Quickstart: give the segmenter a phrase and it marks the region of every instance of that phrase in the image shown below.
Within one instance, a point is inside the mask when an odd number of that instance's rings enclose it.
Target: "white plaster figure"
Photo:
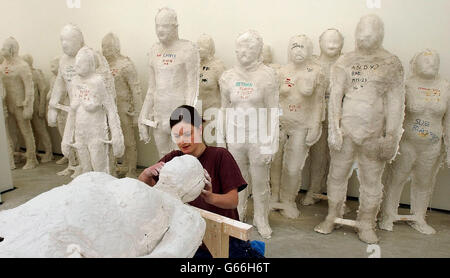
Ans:
[[[105,173],[92,172],[78,176],[70,183],[45,192],[16,208],[0,212],[0,237],[4,239],[0,244],[0,257],[30,257],[59,258],[63,257],[80,258],[105,257],[129,258],[134,257],[192,257],[201,244],[206,227],[205,222],[199,213],[193,208],[184,204],[196,198],[204,187],[204,171],[199,161],[192,156],[181,156],[173,159],[162,168],[159,181],[154,188],[133,178],[117,179]]]
[[[296,218],[300,215],[295,201],[300,188],[301,173],[307,157],[310,147],[318,141],[321,135],[324,106],[324,96],[327,84],[321,68],[312,58],[313,47],[311,39],[304,35],[299,35],[291,38],[288,45],[288,64],[279,69],[280,105],[282,112],[280,119],[280,145],[271,167],[271,180],[272,192],[271,207],[280,209],[283,216],[290,218]],[[281,202],[281,206],[276,204]]]
[[[270,67],[277,71],[281,68],[281,65],[277,64],[274,64],[273,61],[272,51],[270,46],[266,44],[264,44],[263,48],[263,52],[262,54],[263,58],[263,62],[265,65]]]
[[[46,113],[46,105],[47,103],[46,98],[48,90],[48,85],[44,75],[41,70],[34,68],[33,63],[33,57],[28,54],[22,56],[23,60],[29,65],[32,72],[33,81],[34,85],[34,100],[33,117],[31,121],[32,126],[35,136],[36,142],[41,142],[44,148],[45,154],[41,158],[41,163],[49,162],[53,160],[53,153],[52,144],[49,133],[47,128]],[[35,145],[38,147],[39,143]]]
[[[384,35],[384,25],[381,19],[375,15],[367,15],[360,19],[355,32],[356,47],[355,51],[345,54],[336,62],[331,71],[331,90],[329,102],[329,135],[328,139],[331,152],[331,159],[327,184],[328,206],[328,214],[324,222],[315,227],[315,231],[325,234],[332,233],[336,223],[342,223],[342,207],[346,198],[348,180],[351,174],[354,162],[358,163],[358,176],[360,183],[359,210],[356,221],[352,221],[351,225],[355,227],[361,241],[371,244],[378,242],[378,238],[375,232],[375,224],[383,193],[383,186],[381,180],[386,161],[390,161],[394,159],[397,152],[402,132],[402,124],[404,116],[404,101],[405,97],[402,65],[398,57],[381,48]]]
[[[187,40],[179,39],[178,32],[178,25],[176,12],[169,8],[161,8],[155,17],[156,33],[160,42],[153,45],[149,54],[149,82],[148,89],[140,115],[138,124],[140,133],[140,139],[147,143],[150,141],[149,132],[150,128],[153,128],[153,135],[160,158],[175,149],[175,145],[171,139],[171,132],[169,124],[169,119],[172,111],[179,106],[184,104],[195,106],[197,101],[199,82],[199,65],[200,61],[198,48],[195,44]]]
[[[79,50],[76,56],[75,67],[76,74],[72,80],[72,85],[69,92],[71,96],[70,109],[61,146],[63,154],[67,157],[72,147],[76,149],[81,168],[81,173],[92,171],[110,173],[111,164],[110,153],[110,147],[111,145],[114,157],[121,157],[124,152],[124,139],[120,124],[120,120],[115,102],[113,97],[106,88],[104,80],[100,74],[96,73],[96,53],[86,46]]]
[[[310,179],[310,186],[306,195],[302,201],[302,205],[311,205],[318,202],[320,200],[314,198],[314,195],[322,193],[322,190],[326,188],[326,184],[329,166],[330,158],[328,143],[327,138],[328,140],[328,102],[330,91],[329,82],[331,66],[334,64],[341,55],[342,47],[343,49],[344,39],[341,33],[336,29],[331,28],[323,32],[319,40],[320,50],[320,56],[315,59],[318,64],[322,67],[326,79],[325,106],[322,128],[322,134],[318,142],[311,147],[310,152],[310,166],[308,170]]]
[[[260,127],[268,125],[263,117],[259,117],[259,126],[250,119],[261,110],[267,111],[272,108],[278,109],[278,84],[275,71],[262,63],[263,38],[254,30],[249,30],[239,35],[236,41],[236,53],[238,64],[231,69],[224,72],[219,81],[222,98],[222,109],[227,111],[225,137],[228,148],[239,166],[244,178],[252,188],[247,188],[239,193],[239,201],[238,210],[241,221],[246,221],[247,203],[251,189],[254,202],[254,224],[263,238],[270,238],[272,231],[269,225],[269,208],[270,190],[269,179],[270,163],[274,154],[264,151],[272,142],[263,142],[257,138],[262,132]],[[231,134],[234,127],[238,129],[238,137]],[[238,114],[238,117],[231,117],[230,114]],[[245,132],[241,137],[240,130]],[[249,125],[245,125],[248,117]],[[278,130],[278,121],[275,126]],[[229,113],[232,109],[233,113]]]
[[[125,153],[123,158],[122,165],[126,170],[126,176],[136,178],[137,152],[136,146],[135,129],[137,125],[139,116],[142,106],[141,88],[136,69],[130,58],[122,55],[120,51],[120,42],[118,37],[112,33],[108,33],[103,39],[102,44],[102,51],[104,56],[107,60],[115,81],[117,107],[120,119],[125,145]]]
[[[437,231],[426,223],[425,219],[427,208],[430,203],[437,173],[441,164],[443,156],[442,148],[444,141],[447,152],[447,162],[450,162],[450,146],[449,142],[450,134],[450,83],[439,75],[440,60],[438,52],[427,49],[415,55],[411,62],[411,75],[406,82],[406,114],[403,126],[404,130],[397,159],[393,163],[388,172],[386,183],[385,197],[381,212],[382,218],[378,226],[383,230],[393,231],[393,223],[404,217],[413,228],[424,234],[433,234]],[[411,190],[411,217],[398,215],[398,208],[402,191],[405,184],[409,177],[412,177]]]
[[[10,168],[11,170],[16,169],[16,167],[14,157],[14,147],[12,143],[12,141],[9,130],[9,118],[8,120],[9,114],[7,109],[6,100],[6,92],[3,85],[2,78],[0,78],[0,94],[2,102],[4,116],[5,124],[5,129],[7,140],[8,146],[8,153],[10,160]],[[0,65],[2,64],[4,60],[3,56],[0,55]]]
[[[35,168],[38,164],[36,156],[36,149],[33,131],[31,125],[31,120],[33,115],[34,95],[34,85],[32,77],[32,72],[29,66],[23,59],[18,56],[19,50],[19,44],[14,38],[10,37],[4,41],[2,52],[5,61],[0,65],[0,75],[2,79],[5,92],[6,93],[5,100],[9,117],[13,117],[24,139],[26,148],[26,163],[22,169],[30,169]],[[8,127],[6,132],[9,132]]]

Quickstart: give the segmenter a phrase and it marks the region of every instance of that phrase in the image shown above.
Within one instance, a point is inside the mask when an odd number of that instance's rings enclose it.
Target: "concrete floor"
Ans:
[[[286,219],[277,212],[271,212],[270,217],[270,223],[273,230],[273,234],[271,240],[264,240],[266,244],[266,257],[271,258],[303,257],[322,258],[367,258],[373,253],[367,251],[368,245],[360,241],[352,228],[343,227],[328,235],[324,235],[314,232],[313,228],[324,219],[327,212],[327,203],[323,201],[315,205],[307,207],[299,205],[301,216],[295,220]],[[437,230],[437,235],[428,236],[418,233],[405,223],[399,223],[394,226],[394,232],[377,230],[380,240],[379,247],[382,258],[397,258],[401,257],[412,258],[450,257],[450,213],[432,210],[428,212],[427,222]],[[53,162],[41,165],[35,169],[26,171],[19,169],[13,171],[13,178],[16,189],[1,195],[3,203],[0,207],[0,211],[13,208],[31,199],[37,195],[53,188],[70,182],[71,178],[57,176],[56,172],[63,170],[66,165],[60,166]],[[345,217],[351,219],[356,219],[357,201],[349,200],[346,205],[352,210]],[[252,240],[262,240],[254,228],[252,232]],[[399,213],[407,214],[409,209],[401,208]],[[252,205],[250,201],[249,210],[249,217],[251,215]],[[300,194],[298,200],[302,198],[304,194]],[[248,222],[252,223],[251,216]]]

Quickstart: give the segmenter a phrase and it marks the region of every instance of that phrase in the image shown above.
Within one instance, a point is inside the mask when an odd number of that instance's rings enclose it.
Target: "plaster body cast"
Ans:
[[[33,117],[31,121],[32,127],[35,135],[36,143],[41,142],[44,148],[45,154],[41,158],[41,163],[49,162],[53,160],[53,153],[52,144],[49,133],[47,128],[46,113],[46,105],[47,103],[46,98],[49,87],[48,83],[43,74],[42,71],[37,69],[33,67],[33,59],[31,55],[27,54],[22,57],[28,64],[32,72],[32,76],[34,85],[34,100]],[[39,143],[35,145],[38,147]]]
[[[330,80],[330,71],[332,66],[341,55],[341,51],[343,47],[344,41],[342,34],[337,29],[327,29],[320,37],[319,43],[321,51],[320,56],[316,58],[316,62],[320,65],[325,75],[326,82],[325,103],[324,115],[322,127],[322,134],[318,142],[311,147],[310,152],[310,167],[305,170],[309,171],[310,185],[308,192],[302,202],[303,205],[311,205],[319,201],[313,198],[314,194],[321,193],[326,186],[328,172],[330,159],[330,151],[328,145],[328,101],[330,93],[329,78]]]
[[[382,208],[382,219],[379,224],[381,229],[393,231],[393,222],[397,220],[397,212],[402,191],[408,177],[412,177],[411,192],[411,211],[416,221],[407,222],[415,229],[423,234],[433,234],[437,232],[425,222],[426,211],[430,202],[436,177],[443,158],[442,146],[444,137],[448,155],[450,148],[449,140],[450,136],[450,83],[439,76],[439,54],[428,49],[417,54],[411,61],[412,76],[406,81],[406,115],[403,127],[405,131],[400,144],[399,155],[390,168],[387,175],[385,197]]]
[[[105,173],[89,173],[81,175],[68,184],[55,188],[36,197],[16,208],[0,212],[0,236],[5,239],[0,243],[0,257],[43,257],[48,258],[79,257],[192,257],[201,244],[206,226],[202,217],[195,209],[183,203],[192,201],[191,196],[197,197],[205,185],[203,167],[192,155],[173,159],[162,169],[159,183],[153,188],[135,179],[117,179]]]
[[[31,70],[29,66],[23,59],[18,56],[19,48],[19,44],[13,37],[6,39],[3,45],[2,54],[4,61],[0,66],[0,76],[2,79],[5,92],[5,101],[9,117],[13,117],[24,139],[26,148],[26,163],[22,169],[30,169],[35,168],[38,164],[36,157],[36,150],[35,141],[31,124],[31,120],[33,115],[34,97],[34,85]],[[8,127],[6,132],[10,133]]]
[[[95,72],[96,66],[96,60],[94,51],[87,47],[83,47],[76,56],[75,69],[77,74],[72,81],[71,92],[72,98],[65,132],[61,146],[63,154],[67,156],[71,148],[75,148],[77,151],[82,173],[92,171],[110,173],[110,168],[115,166],[110,164],[111,163],[109,146],[111,145],[114,157],[121,157],[124,152],[124,139],[120,124],[120,120],[114,100],[113,96],[108,93],[102,76]]]
[[[135,66],[131,59],[120,54],[120,43],[118,37],[109,32],[104,38],[102,42],[102,51],[108,62],[115,82],[115,87],[117,99],[117,107],[120,119],[122,132],[123,132],[125,147],[125,153],[123,159],[122,164],[127,171],[127,177],[137,177],[136,171],[137,159],[136,139],[134,129],[137,126],[139,113],[142,107],[141,88]]]
[[[331,77],[331,91],[329,103],[329,135],[328,139],[331,151],[331,158],[327,189],[329,210],[325,221],[315,227],[315,231],[326,234],[333,232],[336,218],[342,218],[342,210],[346,197],[348,181],[355,160],[358,164],[358,176],[360,183],[359,207],[356,226],[360,240],[370,244],[378,242],[378,238],[375,232],[375,224],[376,218],[382,198],[383,190],[381,179],[385,163],[395,158],[402,132],[402,125],[404,114],[404,94],[403,68],[399,59],[381,47],[385,29],[383,23],[377,15],[369,15],[361,18],[355,31],[356,43],[356,50],[342,56],[332,68]]]
[[[9,119],[9,115],[6,103],[6,92],[3,85],[2,78],[0,78],[0,94],[2,102],[3,111],[5,123],[5,130],[7,139],[7,143],[8,153],[10,161],[10,169],[12,170],[16,168],[14,157],[14,150],[13,152],[14,147],[12,141],[9,130],[9,122],[8,124]],[[3,56],[0,55],[0,65],[2,64],[4,60]]]
[[[262,129],[257,127],[269,126],[269,120],[259,116],[256,123],[250,120],[251,116],[255,116],[262,110],[266,111],[272,108],[278,108],[278,99],[279,95],[276,74],[273,69],[263,64],[261,55],[263,44],[262,39],[256,31],[250,30],[238,36],[236,43],[236,53],[239,64],[233,68],[224,72],[219,82],[222,96],[222,107],[224,114],[226,110],[226,122],[225,137],[228,148],[239,166],[245,180],[251,181],[254,204],[254,223],[261,235],[266,238],[270,238],[272,232],[268,221],[270,192],[269,179],[269,171],[273,153],[267,150],[273,146],[273,142],[278,135],[272,134],[271,142],[262,142],[261,135]],[[250,192],[247,188],[239,193],[239,201],[238,210],[241,221],[246,221],[247,202]],[[250,124],[246,126],[247,116]],[[237,127],[237,134],[232,134]],[[239,117],[232,117],[233,113]],[[277,121],[275,128],[279,127]]]
[[[149,83],[147,92],[139,119],[139,129],[141,140],[148,143],[150,139],[149,134],[149,130],[152,125],[153,129],[153,134],[158,152],[158,157],[163,157],[176,147],[171,138],[171,132],[169,124],[170,113],[179,106],[184,104],[195,106],[198,94],[199,78],[199,53],[196,45],[190,41],[179,39],[178,34],[178,26],[176,12],[168,8],[162,8],[155,17],[156,31],[159,41],[151,49],[149,55]]]
[[[282,202],[283,206],[281,213],[288,218],[296,218],[300,215],[295,201],[300,188],[301,173],[311,145],[318,141],[321,135],[322,128],[321,124],[323,116],[324,104],[324,97],[326,86],[325,77],[320,66],[312,60],[312,42],[308,37],[302,35],[291,37],[288,46],[288,53],[289,63],[279,70],[280,104],[283,113],[280,119],[280,145],[271,167],[272,203]]]

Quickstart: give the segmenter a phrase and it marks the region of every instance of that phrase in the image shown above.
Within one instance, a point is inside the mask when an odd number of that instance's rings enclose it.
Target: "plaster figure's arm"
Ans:
[[[450,169],[450,95],[448,98],[447,105],[447,109],[446,113],[444,117],[444,141],[446,148],[447,158],[446,156],[447,161],[447,165]],[[450,86],[447,90],[447,93],[450,93]]]
[[[2,102],[4,117],[6,118],[8,117],[8,113],[7,106],[5,102],[6,94],[6,92],[4,88],[1,79],[1,75],[0,77],[0,95]]]
[[[217,124],[216,135],[217,133],[218,146],[221,147],[226,148],[226,142],[227,116],[226,112],[227,108],[231,107],[231,102],[229,97],[230,95],[230,91],[228,88],[226,79],[224,74],[222,74],[219,80],[219,84],[221,99],[221,107],[218,112]]]
[[[134,64],[130,61],[129,60],[130,64],[126,67],[125,72],[125,78],[128,85],[132,94],[133,111],[133,120],[134,124],[138,124],[138,118],[139,116],[137,111],[141,111],[142,107],[142,102],[141,87],[136,70]]]
[[[331,72],[330,81],[331,79],[330,90],[330,97],[328,106],[329,112],[328,116],[329,118],[329,135],[328,140],[330,148],[336,150],[340,150],[342,146],[343,137],[340,125],[342,114],[342,105],[343,99],[345,92],[344,92],[347,80],[345,79],[347,78],[344,69],[337,66],[333,66]]]
[[[56,127],[57,121],[57,113],[58,115],[57,107],[64,94],[66,91],[65,81],[64,80],[61,71],[59,70],[56,78],[53,84],[53,87],[51,92],[48,93],[51,95],[50,97],[48,113],[48,122],[49,126],[54,127]]]
[[[314,145],[320,138],[322,133],[322,121],[325,108],[325,100],[324,100],[327,83],[325,80],[325,77],[321,71],[316,77],[315,83],[317,84],[314,91],[313,100],[315,105],[311,119],[311,127],[308,132],[306,140],[306,145],[310,146]]]
[[[385,96],[386,98],[385,116],[386,122],[386,133],[385,142],[383,142],[381,158],[387,160],[393,160],[397,152],[403,131],[402,127],[405,114],[405,92],[403,68],[401,62],[396,57],[393,63],[391,78],[391,89],[387,91]]]
[[[275,70],[272,69],[273,73],[272,77],[269,83],[267,90],[264,95],[266,107],[270,109],[267,114],[268,118],[267,126],[270,130],[271,140],[269,149],[261,149],[262,153],[274,155],[278,150],[279,130],[279,116],[280,112],[279,97],[279,86],[280,88],[279,78]],[[271,113],[273,109],[277,109],[275,113]]]
[[[188,54],[186,64],[185,62],[187,77],[187,86],[185,98],[185,103],[195,107],[197,100],[198,96],[199,84],[199,72],[200,58],[198,49],[196,45],[192,45],[192,49],[190,49]]]
[[[120,120],[114,98],[111,94],[108,93],[105,85],[101,78],[97,85],[98,93],[103,95],[104,104],[104,108],[106,109],[108,120],[109,129],[111,134],[112,145],[113,153],[115,157],[122,157],[124,153],[125,147],[124,143],[124,139],[121,127]]]
[[[36,77],[37,85],[39,92],[39,109],[38,114],[39,112],[39,117],[43,118],[45,116],[46,106],[47,85],[47,83],[44,76],[43,76],[42,72],[38,71],[36,73]]]
[[[34,96],[34,84],[33,82],[31,69],[27,66],[26,67],[22,67],[20,70],[20,76],[24,85],[25,91],[25,99],[22,105],[23,105],[24,109],[23,112],[23,116],[25,120],[29,120],[31,119],[33,114]]]
[[[142,108],[141,112],[140,112],[138,125],[139,129],[140,139],[146,143],[149,143],[150,139],[149,132],[149,125],[145,122],[149,121],[153,121],[153,112],[154,98],[156,87],[155,71],[153,67],[150,62],[148,80],[148,88]]]

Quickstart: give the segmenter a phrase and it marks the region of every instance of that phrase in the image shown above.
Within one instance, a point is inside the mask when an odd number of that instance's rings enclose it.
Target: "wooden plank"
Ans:
[[[229,237],[223,232],[223,224],[209,219],[205,219],[206,225],[205,235],[204,236],[203,241],[214,258],[228,258],[228,245],[229,245],[228,241]]]

